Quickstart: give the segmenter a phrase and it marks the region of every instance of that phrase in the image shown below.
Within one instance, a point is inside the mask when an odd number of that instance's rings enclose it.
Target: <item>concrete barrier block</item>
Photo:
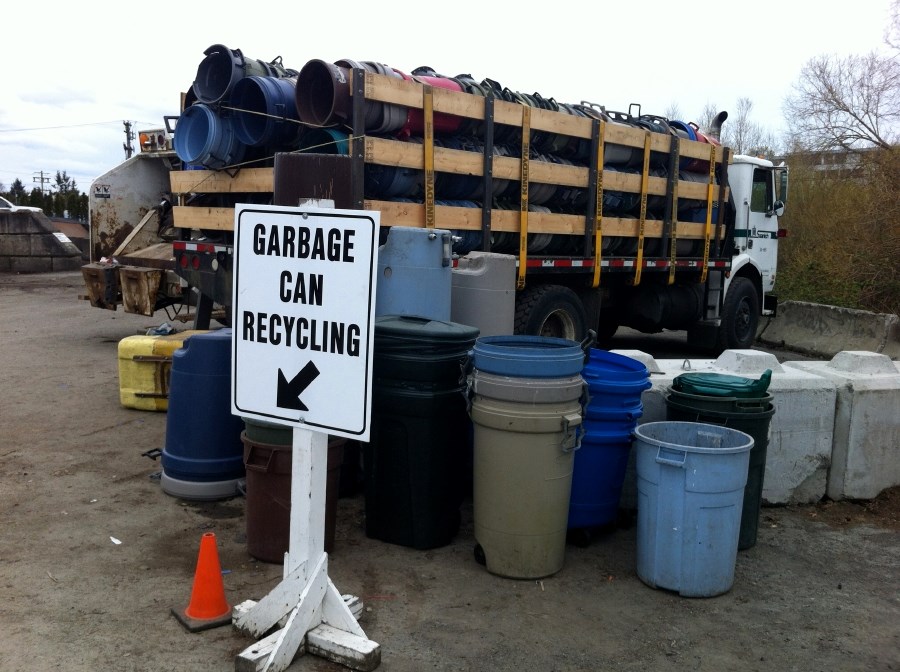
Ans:
[[[16,257],[7,257],[10,261],[10,271],[17,273],[45,273],[53,271],[52,258],[48,257],[14,256]]]
[[[51,257],[51,267],[53,272],[76,271],[80,269],[83,264],[83,261],[80,255],[76,256],[57,256]]]
[[[43,233],[29,235],[31,249],[29,253],[33,256],[78,256],[80,259],[81,254],[79,249],[72,243],[70,239],[62,234]]]
[[[900,484],[900,415],[897,411],[900,406],[900,363],[891,361],[886,355],[865,351],[840,352],[829,362],[788,362],[786,366],[810,372],[832,380],[836,384],[837,397],[831,460],[827,484],[827,495],[832,499],[872,499],[885,489]]]
[[[6,257],[17,256],[27,256],[31,254],[31,246],[30,235],[13,234],[9,233],[4,234],[0,233],[0,256]]]
[[[0,214],[0,233],[23,234],[33,234],[42,233],[52,230],[49,220],[42,213],[26,212],[5,212]]]
[[[881,354],[884,354],[894,360],[900,360],[900,319],[893,321],[890,327],[887,342]]]
[[[778,316],[764,323],[757,337],[763,343],[782,346],[824,357],[832,357],[842,351],[850,349],[880,352],[889,344],[891,335],[898,320],[897,315],[872,312],[798,301],[786,301],[779,306]]]
[[[820,501],[825,495],[832,448],[836,401],[836,385],[825,377],[783,366],[773,354],[751,350],[727,350],[715,360],[657,360],[639,351],[614,351],[642,361],[648,357],[652,360],[651,387],[642,394],[643,415],[638,422],[666,421],[667,417],[666,393],[674,378],[683,373],[703,371],[757,378],[768,369],[773,371],[769,390],[773,395],[774,413],[770,421],[766,466],[763,487],[763,501],[768,504],[809,503]],[[636,475],[632,454],[627,470],[620,507],[633,510],[636,506]]]

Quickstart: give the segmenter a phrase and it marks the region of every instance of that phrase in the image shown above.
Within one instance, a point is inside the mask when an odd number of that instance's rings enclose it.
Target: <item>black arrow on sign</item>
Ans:
[[[277,407],[305,411],[310,409],[299,399],[299,395],[303,392],[320,373],[314,363],[310,361],[289,382],[280,368],[278,369]]]

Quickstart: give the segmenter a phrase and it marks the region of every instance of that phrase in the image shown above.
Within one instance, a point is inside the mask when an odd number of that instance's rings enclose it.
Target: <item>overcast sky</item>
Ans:
[[[686,122],[699,117],[707,103],[734,112],[738,98],[753,100],[752,120],[776,132],[786,127],[781,106],[806,61],[821,54],[861,54],[882,47],[890,0],[857,0],[841,3],[800,0],[697,1],[679,3],[655,0],[531,3],[461,0],[429,3],[394,0],[387,2],[213,2],[190,0],[175,3],[65,2],[46,0],[41,3],[8,3],[3,12],[0,124],[0,182],[6,190],[17,177],[30,189],[39,185],[39,175],[65,171],[85,193],[94,179],[124,160],[124,119],[133,122],[135,131],[161,127],[165,115],[178,115],[179,94],[190,87],[207,46],[218,44],[242,51],[246,57],[269,61],[280,55],[285,66],[299,71],[309,59],[377,61],[406,72],[426,64],[447,77],[469,72],[477,79],[492,78],[510,89],[572,103],[589,100],[618,111],[640,102],[643,112],[662,115],[675,104]]]

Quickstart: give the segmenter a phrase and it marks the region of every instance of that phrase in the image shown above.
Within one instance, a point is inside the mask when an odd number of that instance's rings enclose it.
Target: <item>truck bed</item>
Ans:
[[[728,197],[726,166],[730,160],[729,149],[632,127],[433,87],[415,81],[403,80],[355,69],[353,89],[362,100],[396,104],[423,110],[425,134],[417,143],[366,134],[357,104],[349,157],[340,157],[350,163],[342,190],[348,197],[337,206],[381,211],[381,225],[450,229],[457,232],[512,233],[522,240],[517,251],[520,269],[572,268],[572,259],[582,259],[575,267],[664,269],[672,267],[716,267],[728,265],[723,205]],[[188,194],[211,193],[234,197],[234,203],[251,194],[255,201],[274,194],[279,154],[273,167],[245,167],[235,171],[171,171],[171,190],[182,203],[174,208],[175,227],[231,233],[234,223],[233,207],[202,207],[183,205]],[[521,132],[522,156],[495,156],[488,152],[465,151],[442,146],[429,131],[434,114],[448,114],[517,128]],[[519,184],[518,209],[498,209],[488,199],[474,207],[443,206],[435,196],[434,180],[441,173],[511,180]],[[711,161],[707,182],[677,180],[678,170],[670,171],[667,178],[654,176],[645,157],[643,169],[631,174],[603,167],[603,148],[610,144],[639,148],[647,158],[652,151],[669,155],[671,167],[688,158]],[[366,199],[361,178],[366,167],[374,165],[406,168],[424,171],[424,196],[420,202]],[[567,165],[529,158],[526,148],[532,132],[558,133],[592,142],[592,165]],[[586,190],[589,196],[583,213],[528,210],[528,193],[537,183]],[[582,254],[546,257],[527,254],[527,234],[577,235],[583,239]],[[628,193],[640,199],[641,213],[635,218],[604,215],[602,208],[604,190]],[[708,213],[718,213],[718,221],[679,221],[671,204],[681,198],[704,203]],[[629,255],[603,255],[602,239],[607,236],[637,239],[636,251]],[[667,198],[666,217],[652,220],[646,209],[648,198]],[[688,255],[678,258],[672,239],[703,241]],[[654,257],[644,254],[646,241],[661,239]],[[322,192],[332,188],[331,177],[318,180]],[[309,193],[308,197],[329,198],[328,193]],[[310,167],[316,159],[306,154]]]

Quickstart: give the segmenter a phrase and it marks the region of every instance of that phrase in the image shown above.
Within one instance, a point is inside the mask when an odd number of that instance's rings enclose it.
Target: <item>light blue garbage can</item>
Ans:
[[[686,597],[710,597],[727,592],[733,586],[744,493],[753,438],[744,432],[721,426],[702,423],[667,421],[646,423],[635,428],[635,440],[638,499],[637,544],[637,574],[644,583],[652,587],[673,590]]]

